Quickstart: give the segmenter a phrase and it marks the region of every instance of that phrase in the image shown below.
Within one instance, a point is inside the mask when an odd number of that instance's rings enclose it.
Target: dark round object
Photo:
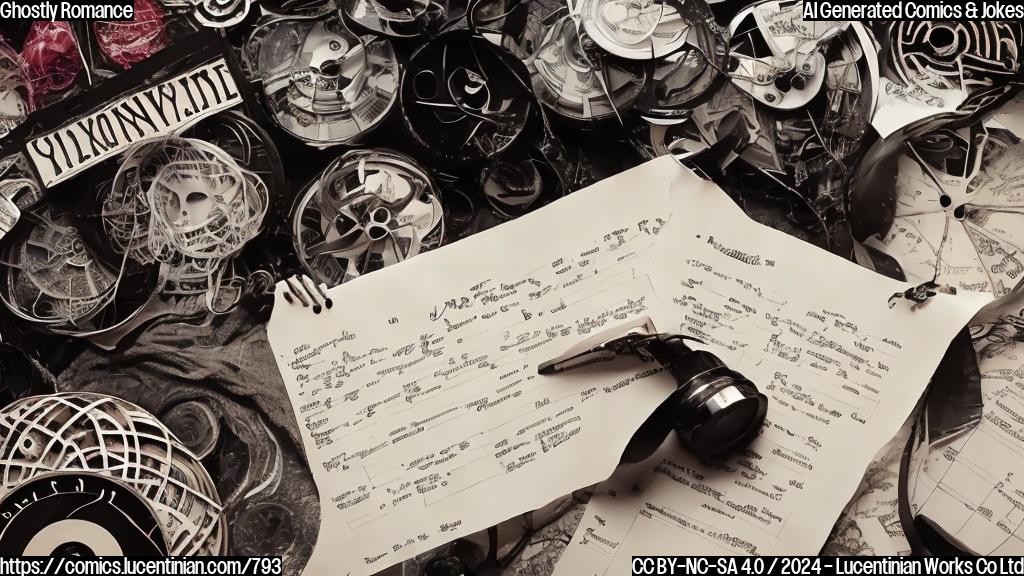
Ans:
[[[158,519],[146,501],[129,487],[110,478],[94,474],[56,473],[38,477],[16,488],[0,502],[0,556],[164,556],[168,551]]]
[[[175,435],[181,442],[199,458],[203,459],[213,451],[219,437],[220,423],[212,408],[200,401],[188,401],[172,406],[159,418]]]
[[[453,167],[482,162],[510,148],[522,135],[534,106],[529,77],[523,63],[507,51],[466,30],[454,30],[443,34],[428,42],[413,54],[401,84],[400,94],[403,123],[413,139],[423,151],[441,164]]]
[[[758,391],[755,385],[739,373],[729,369],[713,354],[703,351],[695,351],[688,357],[685,364],[672,370],[674,374],[684,371],[695,375],[673,395],[675,430],[684,444],[700,457],[713,457],[726,453],[747,443],[758,433],[766,415],[768,402],[766,396]]]

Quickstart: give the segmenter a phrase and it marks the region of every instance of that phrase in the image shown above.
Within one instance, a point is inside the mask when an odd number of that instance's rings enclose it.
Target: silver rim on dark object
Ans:
[[[602,58],[595,63],[596,53],[587,50],[585,44],[588,40],[580,34],[579,25],[567,14],[556,21],[548,30],[540,46],[528,61],[533,87],[538,98],[549,110],[566,119],[584,123],[618,117],[631,109],[645,87],[648,75],[641,63]]]
[[[340,3],[342,11],[351,22],[373,33],[398,38],[408,38],[418,36],[446,21],[450,21],[462,16],[464,10],[453,2],[429,0],[344,0]]]
[[[687,40],[689,28],[680,11],[673,3],[656,0],[627,1],[623,0],[583,0],[582,19],[585,30],[597,45],[611,54],[627,59],[646,60],[663,57],[681,48]]]

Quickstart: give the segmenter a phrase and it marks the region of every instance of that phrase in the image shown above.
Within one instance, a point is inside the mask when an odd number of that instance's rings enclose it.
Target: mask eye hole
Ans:
[[[207,194],[200,192],[192,192],[187,195],[186,200],[186,206],[190,208],[194,207],[201,203],[205,202],[207,198]]]
[[[941,54],[946,54],[956,49],[957,38],[954,30],[945,26],[935,26],[930,31],[927,39],[932,48]]]

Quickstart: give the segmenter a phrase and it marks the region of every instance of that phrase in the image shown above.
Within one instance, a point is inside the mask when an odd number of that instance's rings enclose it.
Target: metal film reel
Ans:
[[[682,47],[689,33],[689,27],[683,18],[681,2],[657,0],[584,0],[581,12],[584,29],[597,45],[609,53],[624,58],[644,60],[662,57]]]
[[[254,0],[160,0],[163,6],[173,9],[191,9],[192,14],[203,26],[215,28],[227,28],[240,23],[245,19]]]
[[[340,3],[342,11],[351,22],[375,34],[399,38],[407,38],[419,36],[442,26],[446,22],[457,20],[465,14],[464,6],[454,0],[344,0]]]
[[[81,392],[29,397],[19,400],[0,411],[0,437],[7,439],[0,446],[0,496],[16,493],[26,486],[41,490],[55,490],[52,486],[36,484],[36,480],[53,478],[53,473],[74,474],[71,488],[84,485],[83,490],[108,490],[108,494],[120,493],[122,486],[143,500],[157,518],[165,536],[167,555],[219,555],[226,551],[226,522],[215,485],[200,461],[155,417],[136,405],[110,396]],[[115,497],[118,506],[140,512],[135,516],[145,523],[146,517],[141,508],[131,503],[131,497]],[[41,542],[39,550],[63,548],[60,538]],[[96,522],[108,530],[115,540],[124,535],[113,529],[114,523]],[[160,550],[158,535],[145,527],[143,531]],[[56,494],[66,495],[67,484],[62,480],[57,482]],[[107,481],[86,479],[97,476],[114,480],[114,489]],[[105,537],[94,544],[112,545]],[[37,524],[33,527],[41,531],[46,528]]]
[[[293,240],[296,252],[307,273],[319,283],[335,286],[356,277],[404,260],[439,246],[445,238],[445,219],[442,205],[432,180],[425,170],[408,157],[388,150],[355,150],[346,154],[331,164],[316,182],[312,183],[299,199],[293,215]]]
[[[540,46],[529,63],[533,87],[538,98],[549,110],[566,119],[587,123],[616,117],[628,111],[639,97],[647,81],[648,74],[641,63],[601,58],[597,52],[587,47],[590,40],[580,34],[579,25],[569,15],[556,20],[548,30]]]
[[[9,309],[20,318],[42,325],[81,325],[96,316],[114,298],[118,281],[118,273],[107,266],[88,248],[68,214],[54,214],[47,206],[30,213],[28,225],[8,244],[4,266],[1,271],[0,296]]]
[[[406,128],[423,149],[444,164],[463,164],[483,161],[511,147],[522,135],[534,106],[527,74],[521,62],[505,50],[464,29],[445,33],[427,43],[413,54],[401,87],[401,102]]]
[[[826,62],[822,47],[845,30],[850,23],[836,22],[811,22],[802,20],[802,1],[768,1],[748,7],[740,11],[730,24],[731,42],[731,55],[736,67],[731,74],[732,83],[756,99],[761,104],[778,110],[791,110],[804,106],[819,93],[827,75]]]
[[[400,68],[390,42],[384,38],[358,37],[346,28],[335,12],[315,17],[277,19],[263,24],[254,31],[246,47],[251,69],[256,71],[262,83],[266,102],[274,119],[282,129],[309,144],[323,146],[352,142],[382,122],[396,100],[400,75]]]

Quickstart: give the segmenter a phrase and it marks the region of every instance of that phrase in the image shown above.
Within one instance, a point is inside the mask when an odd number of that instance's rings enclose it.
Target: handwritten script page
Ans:
[[[632,554],[817,554],[876,452],[890,440],[910,414],[951,339],[988,299],[973,293],[938,297],[915,310],[902,299],[891,310],[886,299],[907,287],[774,230],[751,222],[716,186],[693,177],[673,184],[671,222],[654,248],[649,272],[657,297],[651,317],[659,328],[699,337],[730,366],[754,381],[770,398],[766,426],[748,450],[720,462],[700,462],[670,440],[647,462],[623,470],[596,492],[572,541],[556,568],[555,575],[627,574]]]
[[[368,575],[441,544],[541,506],[564,494],[610,476],[631,434],[675,388],[673,381],[650,366],[628,361],[547,378],[536,375],[536,365],[558,355],[593,332],[648,313],[654,293],[643,269],[668,215],[668,186],[684,172],[668,156],[601,182],[520,219],[330,290],[335,306],[329,313],[318,315],[279,298],[267,332],[301,428],[321,502],[321,533],[305,573],[317,575]]]

